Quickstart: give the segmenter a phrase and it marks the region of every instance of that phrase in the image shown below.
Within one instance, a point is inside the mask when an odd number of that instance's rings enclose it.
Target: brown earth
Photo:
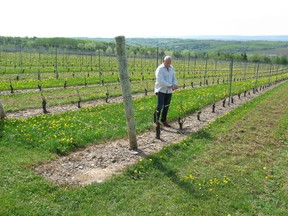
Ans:
[[[165,146],[177,143],[191,134],[206,126],[217,118],[226,114],[235,108],[269,90],[274,86],[267,88],[263,88],[255,94],[250,91],[246,95],[234,96],[232,101],[228,105],[228,99],[226,99],[226,105],[223,107],[222,101],[217,102],[215,112],[212,112],[212,106],[208,106],[202,109],[199,121],[196,113],[186,117],[183,126],[183,130],[180,130],[178,122],[171,122],[172,128],[161,127],[161,139],[157,139],[155,129],[151,129],[150,131],[137,135],[138,151],[133,151],[129,150],[129,141],[127,138],[105,142],[100,144],[91,145],[84,149],[70,154],[66,156],[60,156],[56,159],[43,164],[35,168],[36,172],[44,177],[48,180],[60,185],[67,185],[84,186],[93,183],[99,183],[119,173],[124,169],[149,155],[157,152]],[[41,109],[30,110],[7,114],[8,118],[26,117],[42,113]],[[57,113],[73,109],[78,109],[73,105],[49,107],[49,112],[53,113]],[[98,101],[89,102],[83,106],[92,106],[104,102],[100,100]],[[121,101],[121,96],[110,100],[116,102]]]

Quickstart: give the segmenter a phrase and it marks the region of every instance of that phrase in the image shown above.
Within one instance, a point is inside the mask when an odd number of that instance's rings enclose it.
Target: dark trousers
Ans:
[[[156,109],[154,113],[154,122],[159,121],[159,119],[163,122],[167,120],[167,116],[170,104],[171,98],[172,98],[172,94],[171,93],[169,94],[158,92],[157,94],[156,92],[157,100],[157,105]]]

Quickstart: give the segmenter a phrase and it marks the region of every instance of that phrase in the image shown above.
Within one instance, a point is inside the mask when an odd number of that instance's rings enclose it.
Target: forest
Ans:
[[[231,59],[243,61],[269,63],[284,64],[288,64],[288,42],[284,40],[283,41],[253,40],[216,40],[208,39],[204,40],[194,39],[168,38],[126,38],[127,55],[157,56],[156,54],[163,56],[169,54],[176,58],[190,57],[199,58],[207,58],[218,60],[231,60]],[[35,37],[31,38],[27,37],[8,37],[0,36],[0,51],[8,51],[31,50],[37,51],[41,49],[54,49],[55,47],[73,52],[81,52],[90,51],[100,52],[104,54],[115,54],[115,38],[109,38],[39,38]]]

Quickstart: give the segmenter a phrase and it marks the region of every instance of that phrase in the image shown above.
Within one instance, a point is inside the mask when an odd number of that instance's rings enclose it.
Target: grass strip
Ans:
[[[284,83],[222,117],[217,120],[209,126],[193,135],[180,143],[172,145],[153,155],[126,170],[123,175],[117,176],[101,184],[95,184],[81,188],[62,188],[54,185],[31,171],[32,166],[40,162],[56,156],[45,149],[34,148],[28,149],[20,145],[12,144],[13,138],[11,133],[11,145],[0,145],[0,215],[7,215],[284,215],[288,215],[287,192],[287,151],[288,101],[283,99],[288,97],[288,83]],[[0,131],[1,141],[3,136],[3,130]]]

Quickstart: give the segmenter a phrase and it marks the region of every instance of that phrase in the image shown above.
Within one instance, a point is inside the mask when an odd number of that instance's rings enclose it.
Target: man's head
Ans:
[[[170,56],[165,56],[164,59],[163,64],[164,62],[164,66],[168,69],[170,66],[172,61],[172,57]]]

